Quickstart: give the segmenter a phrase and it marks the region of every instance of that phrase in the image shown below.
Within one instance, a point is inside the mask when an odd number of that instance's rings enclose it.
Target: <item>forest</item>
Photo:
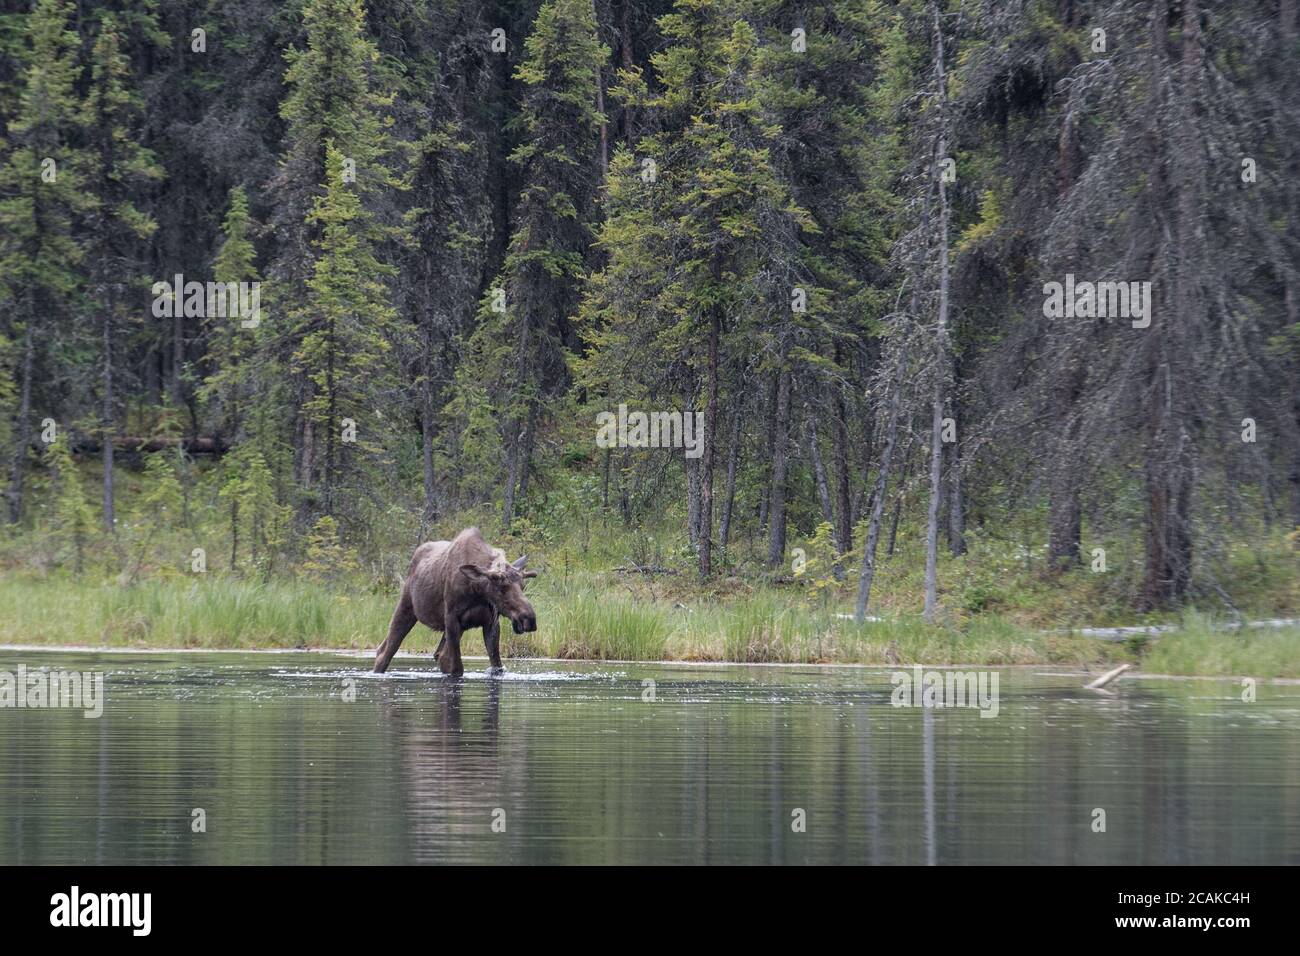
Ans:
[[[1217,621],[1286,616],[1300,608],[1300,8],[1298,0],[141,0],[0,0],[0,610],[0,640],[374,646],[415,544],[470,526],[539,569],[539,635],[514,635],[514,653],[756,660],[1098,659],[1137,651],[1059,633],[1081,625],[1178,621],[1199,641],[1181,670],[1239,666],[1249,640],[1259,667],[1295,671],[1300,633],[1215,638]]]

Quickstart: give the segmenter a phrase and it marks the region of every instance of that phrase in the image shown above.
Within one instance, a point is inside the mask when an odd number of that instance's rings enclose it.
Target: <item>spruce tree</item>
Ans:
[[[215,315],[215,308],[206,309],[205,329],[208,346],[207,360],[212,368],[203,385],[203,393],[211,399],[222,420],[227,443],[234,445],[244,437],[241,432],[247,402],[252,400],[257,374],[255,361],[259,340],[266,335],[262,331],[264,315],[250,316],[238,315],[228,305],[225,316]],[[251,234],[254,224],[251,220],[247,194],[243,187],[234,187],[230,193],[228,210],[222,228],[223,240],[213,264],[213,278],[216,283],[256,283],[260,281]]]
[[[343,211],[341,187],[346,185],[355,198],[347,202],[348,232],[367,249],[391,234],[392,229],[376,219],[374,205],[380,192],[401,185],[390,166],[392,145],[389,134],[391,94],[376,91],[373,77],[380,55],[366,28],[366,14],[361,0],[307,0],[303,8],[307,47],[286,52],[288,92],[279,110],[287,125],[280,167],[270,184],[269,195],[274,207],[269,221],[277,237],[277,251],[268,274],[274,285],[273,308],[288,315],[311,296],[321,296],[323,288],[308,289],[312,280],[322,277],[315,260],[324,253],[323,236],[327,218]],[[309,492],[318,476],[326,478],[326,498],[330,497],[337,468],[337,435],[319,435],[316,430],[337,406],[338,395],[319,395],[319,380],[333,376],[332,370],[313,367],[310,362],[327,356],[331,350],[320,351],[320,341],[304,341],[316,320],[302,318],[301,309],[279,357],[292,374],[294,478],[301,492]],[[337,232],[331,241],[336,256],[341,254]],[[322,202],[328,203],[333,212],[322,216]],[[337,272],[341,264],[337,260],[326,272]],[[309,507],[313,501],[308,493],[301,503]],[[330,148],[338,155],[331,165]]]
[[[78,62],[78,36],[72,21],[75,6],[68,0],[40,0],[24,20],[26,33],[16,114],[7,125],[7,153],[0,176],[0,300],[5,301],[14,349],[12,365],[16,408],[6,401],[3,408],[13,407],[12,454],[9,464],[7,520],[14,523],[21,519],[26,468],[32,439],[33,401],[39,364],[38,350],[47,349],[54,338],[71,338],[81,284],[82,251],[73,234],[74,217],[87,209],[86,156],[76,147],[81,119],[75,87],[81,72]]]
[[[87,207],[83,224],[86,232],[90,315],[98,327],[100,372],[99,429],[102,452],[102,520],[109,533],[115,529],[113,466],[117,411],[127,319],[144,313],[146,242],[156,229],[156,220],[142,207],[142,189],[163,176],[151,150],[141,144],[139,135],[143,106],[127,51],[136,30],[150,37],[157,26],[148,8],[123,16],[107,11],[100,15],[91,54],[89,89],[82,108],[85,133]]]
[[[750,349],[758,343],[776,367],[788,364],[793,339],[783,334],[797,272],[792,259],[772,249],[767,237],[814,227],[806,212],[795,204],[774,170],[770,149],[779,131],[765,118],[757,91],[755,31],[729,0],[682,0],[658,24],[671,45],[652,60],[661,87],[652,94],[640,70],[625,71],[616,95],[654,113],[663,129],[637,144],[638,163],[626,153],[611,164],[608,203],[600,243],[609,260],[586,305],[590,345],[605,354],[588,355],[584,368],[606,363],[626,370],[661,402],[674,395],[687,413],[703,405],[703,443],[698,464],[688,459],[688,528],[702,576],[712,573],[714,468],[721,374],[734,347]]]
[[[469,343],[468,360],[502,388],[493,396],[502,422],[507,464],[503,502],[503,526],[510,527],[517,501],[526,491],[537,431],[568,382],[565,352],[578,345],[570,320],[577,308],[598,175],[595,155],[603,117],[596,108],[600,65],[608,53],[597,38],[594,9],[589,0],[545,0],[525,44],[525,58],[514,75],[524,88],[516,124],[521,143],[509,156],[522,181],[505,262],[479,313],[479,323]]]
[[[66,432],[46,446],[45,462],[54,479],[53,519],[57,538],[70,547],[73,553],[75,570],[79,575],[83,572],[86,547],[95,534],[95,512],[85,494],[69,448],[69,440]]]
[[[344,174],[344,157],[332,143],[327,144],[327,180],[308,220],[322,229],[303,307],[290,311],[289,320],[297,345],[290,369],[310,382],[311,389],[301,411],[322,443],[323,507],[325,514],[334,514],[338,486],[364,473],[355,453],[346,453],[345,444],[370,457],[381,456],[392,444],[386,432],[391,425],[378,415],[383,391],[394,387],[389,341],[396,319],[383,278],[396,270],[378,261],[365,225],[360,198]]]

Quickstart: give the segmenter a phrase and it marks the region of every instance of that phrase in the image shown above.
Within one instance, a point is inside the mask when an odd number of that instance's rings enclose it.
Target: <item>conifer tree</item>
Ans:
[[[143,490],[136,503],[132,517],[133,530],[139,544],[129,580],[133,582],[138,574],[149,549],[160,531],[178,525],[183,507],[183,489],[166,452],[154,452],[145,457],[142,479]]]
[[[151,150],[140,144],[139,130],[143,106],[127,51],[134,29],[151,39],[157,25],[148,7],[125,16],[110,12],[101,13],[91,53],[89,89],[83,106],[86,152],[86,260],[89,266],[89,309],[99,332],[100,387],[99,392],[99,427],[102,456],[102,519],[110,534],[115,528],[113,472],[119,378],[125,363],[120,361],[127,316],[142,315],[146,289],[143,272],[146,241],[156,229],[156,221],[141,205],[141,189],[163,176]]]
[[[329,142],[327,180],[309,219],[322,230],[304,305],[289,314],[297,345],[291,369],[311,383],[310,396],[301,411],[323,442],[323,509],[333,515],[338,486],[358,473],[360,463],[344,452],[345,444],[374,457],[392,445],[380,431],[389,427],[377,414],[380,393],[393,385],[390,336],[396,319],[383,278],[396,270],[378,261],[366,229],[359,196],[344,176],[344,156]]]
[[[73,550],[75,571],[79,574],[84,570],[85,549],[95,533],[95,512],[85,494],[70,451],[67,433],[65,432],[46,446],[45,461],[54,478],[54,501],[53,516],[57,537]]]
[[[322,202],[330,204],[335,223],[340,212],[348,217],[347,231],[369,250],[392,231],[375,217],[376,194],[401,185],[389,164],[392,147],[387,113],[393,94],[376,91],[373,77],[380,55],[366,28],[366,15],[362,0],[307,0],[303,8],[307,47],[286,52],[288,92],[279,110],[287,125],[280,167],[270,184],[269,193],[274,205],[270,223],[277,237],[277,252],[268,274],[275,284],[274,307],[288,314],[321,288],[309,291],[309,282],[320,275],[314,263],[323,252],[322,235],[326,225]],[[317,435],[323,409],[336,408],[338,395],[318,395],[318,380],[332,372],[311,367],[310,361],[329,352],[319,352],[319,342],[303,342],[313,323],[299,320],[287,343],[287,353],[280,356],[293,375],[293,417],[294,479],[301,490],[308,491],[321,473],[328,470],[326,497],[330,497],[337,464],[337,435]],[[346,184],[354,198],[345,203],[339,189]],[[328,159],[331,147],[338,154],[335,162]],[[333,198],[324,196],[329,188],[336,189]]]
[[[599,170],[595,159],[603,117],[596,109],[600,64],[608,54],[596,36],[595,12],[590,0],[545,0],[525,44],[525,57],[514,77],[524,86],[517,123],[520,144],[509,156],[522,181],[503,268],[480,309],[478,325],[469,344],[468,359],[502,390],[492,396],[502,420],[507,461],[502,522],[508,528],[518,499],[525,495],[538,428],[568,381],[565,354],[577,344],[570,320],[577,307]]]
[[[40,0],[25,19],[26,37],[16,114],[7,126],[7,152],[0,175],[0,299],[6,302],[13,344],[12,378],[16,401],[9,466],[6,519],[14,524],[21,519],[26,468],[32,439],[33,401],[39,349],[54,338],[71,336],[81,282],[82,251],[73,234],[74,216],[86,210],[86,158],[76,146],[80,119],[76,87],[81,71],[78,61],[78,38],[72,19],[74,8],[70,0]]]
[[[212,399],[221,416],[228,443],[233,444],[242,439],[241,428],[256,379],[255,363],[264,315],[244,316],[227,307],[225,316],[217,316],[213,307],[206,310],[207,358],[213,370],[204,382],[203,393]],[[252,224],[247,195],[243,187],[236,186],[231,190],[228,210],[223,225],[223,241],[213,264],[213,281],[222,284],[259,282],[260,278],[255,262],[255,251],[251,237]]]
[[[586,367],[605,362],[624,369],[639,362],[633,376],[662,401],[675,394],[688,412],[703,404],[703,445],[698,467],[689,481],[688,525],[702,576],[712,573],[713,485],[720,382],[731,340],[768,340],[781,363],[789,360],[789,344],[771,324],[769,309],[788,315],[793,263],[778,255],[773,263],[765,236],[813,227],[808,215],[793,202],[773,167],[769,150],[778,131],[763,117],[755,75],[756,34],[729,0],[682,0],[658,24],[672,44],[652,61],[662,88],[652,95],[640,70],[624,71],[619,95],[655,113],[663,130],[638,143],[639,165],[626,154],[611,164],[607,218],[600,240],[610,259],[585,309],[595,324],[589,340],[593,346],[639,355],[589,355]],[[646,305],[630,310],[619,306],[639,297]]]

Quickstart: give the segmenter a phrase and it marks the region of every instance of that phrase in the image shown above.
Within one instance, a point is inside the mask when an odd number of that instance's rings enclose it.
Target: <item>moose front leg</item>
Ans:
[[[388,634],[377,650],[374,672],[379,673],[385,672],[404,639],[414,626],[417,620],[409,594],[404,590],[392,617]]]
[[[464,671],[460,648],[461,626],[460,622],[453,617],[446,621],[443,640],[440,644],[441,649],[437,656],[440,669],[443,673],[455,677],[461,677]]]
[[[490,662],[489,675],[498,675],[504,672],[499,653],[500,629],[499,616],[493,613],[490,624],[484,626],[482,630],[485,645]]]

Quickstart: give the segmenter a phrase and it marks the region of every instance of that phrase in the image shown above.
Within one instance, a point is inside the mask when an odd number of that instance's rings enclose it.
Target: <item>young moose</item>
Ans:
[[[386,639],[377,650],[374,672],[384,673],[403,640],[417,621],[444,633],[435,653],[442,673],[460,677],[464,672],[459,643],[465,629],[481,627],[490,662],[489,674],[503,673],[499,652],[499,615],[509,618],[516,633],[536,631],[536,614],[522,592],[523,579],[535,576],[536,572],[525,571],[526,555],[508,563],[503,550],[487,545],[477,528],[467,528],[450,541],[425,542],[414,553]]]

